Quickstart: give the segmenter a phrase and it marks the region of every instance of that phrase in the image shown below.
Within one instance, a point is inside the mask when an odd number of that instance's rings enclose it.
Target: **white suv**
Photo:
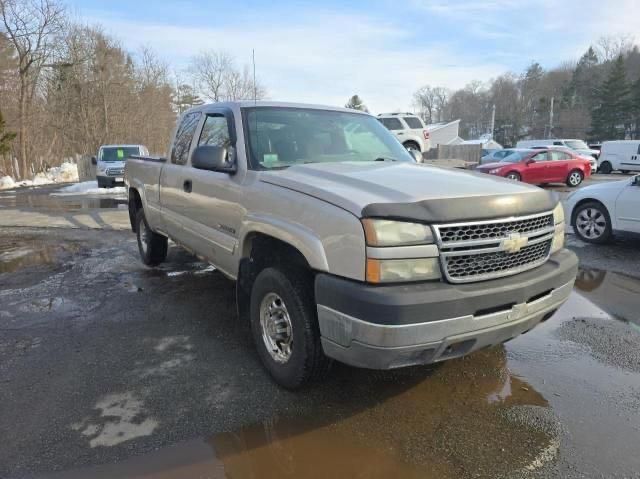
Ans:
[[[429,133],[420,117],[410,113],[390,113],[388,114],[379,114],[378,119],[386,128],[390,130],[408,151],[416,150],[422,153],[427,152],[430,148],[430,144]]]

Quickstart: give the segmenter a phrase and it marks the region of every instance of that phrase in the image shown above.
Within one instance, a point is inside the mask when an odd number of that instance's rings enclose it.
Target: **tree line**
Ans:
[[[521,138],[579,138],[594,141],[640,138],[640,49],[625,35],[614,37],[603,37],[586,51],[577,62],[567,62],[547,71],[534,61],[522,74],[506,73],[488,81],[473,81],[460,90],[452,91],[440,86],[425,85],[414,93],[414,105],[427,123],[435,123],[460,119],[460,135],[471,140],[491,132],[491,120],[495,106],[494,139],[504,145],[514,145]]]
[[[174,71],[150,49],[143,48],[135,52],[128,51],[98,25],[84,25],[72,21],[63,2],[59,0],[0,0],[0,174],[22,179],[60,163],[63,158],[94,154],[101,144],[116,143],[144,144],[155,154],[165,155],[168,140],[178,115],[188,108],[202,104],[204,100],[219,101],[266,97],[266,89],[253,79],[247,66],[239,67],[232,55],[219,51],[205,51],[191,59],[189,67],[183,71]]]

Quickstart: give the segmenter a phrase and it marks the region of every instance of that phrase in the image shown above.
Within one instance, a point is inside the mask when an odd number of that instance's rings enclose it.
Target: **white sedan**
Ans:
[[[577,236],[584,241],[599,244],[609,241],[616,231],[640,233],[640,175],[620,181],[609,182],[588,186],[574,192],[567,197],[566,208],[572,225]]]

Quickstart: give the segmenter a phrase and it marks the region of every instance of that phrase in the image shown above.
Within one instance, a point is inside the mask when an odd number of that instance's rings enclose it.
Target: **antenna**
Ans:
[[[254,100],[254,106],[256,106],[257,102],[257,96],[256,75],[255,54],[255,49],[252,49],[252,53],[253,73],[253,80]]]

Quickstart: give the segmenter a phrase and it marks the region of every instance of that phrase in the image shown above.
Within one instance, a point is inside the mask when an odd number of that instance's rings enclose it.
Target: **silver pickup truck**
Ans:
[[[577,256],[563,248],[565,222],[562,208],[554,194],[532,186],[466,171],[445,169],[417,163],[387,129],[369,114],[339,108],[272,102],[233,102],[201,106],[188,111],[179,119],[169,158],[133,157],[126,162],[125,177],[129,198],[129,216],[143,262],[153,267],[167,258],[168,238],[209,262],[236,283],[238,316],[249,321],[261,361],[279,384],[293,389],[326,372],[332,358],[357,367],[385,369],[442,361],[510,340],[551,317],[571,292],[577,271]]]

